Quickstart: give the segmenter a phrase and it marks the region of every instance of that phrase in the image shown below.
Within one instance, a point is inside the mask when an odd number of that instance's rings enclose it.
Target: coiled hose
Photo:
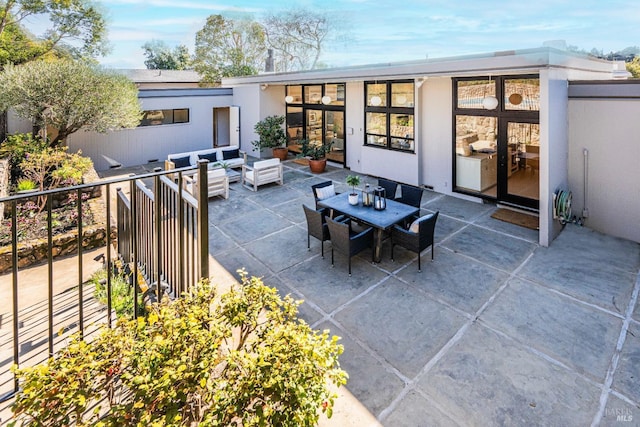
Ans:
[[[565,190],[558,190],[554,195],[554,208],[555,216],[560,222],[562,224],[570,223],[571,222],[580,225],[584,224],[582,218],[578,218],[572,215],[571,202],[572,204],[572,195],[571,191]]]

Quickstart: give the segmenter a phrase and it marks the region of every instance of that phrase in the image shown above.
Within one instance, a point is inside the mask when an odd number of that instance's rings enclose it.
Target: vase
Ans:
[[[326,165],[326,159],[322,159],[318,160],[309,159],[309,166],[312,173],[321,173],[325,171]]]
[[[358,205],[359,198],[357,193],[350,193],[348,196],[348,200],[349,204],[354,205]]]
[[[272,149],[272,151],[273,157],[278,158],[282,161],[288,160],[287,159],[288,155],[288,149],[285,147],[277,147]]]

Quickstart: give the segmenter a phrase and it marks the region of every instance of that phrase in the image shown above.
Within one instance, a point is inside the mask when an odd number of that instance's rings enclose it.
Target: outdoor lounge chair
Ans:
[[[348,258],[348,268],[349,276],[351,276],[351,258],[365,249],[372,246],[373,240],[373,228],[369,227],[358,233],[353,232],[351,228],[350,219],[347,219],[342,222],[330,218],[326,218],[327,225],[329,229],[330,238],[332,243],[332,247],[331,251],[332,257],[332,267],[334,264],[334,249],[344,253]],[[372,252],[372,263],[373,261],[373,250]]]
[[[420,253],[431,245],[431,259],[434,260],[434,233],[436,222],[439,214],[439,210],[434,213],[423,216],[415,220],[411,225],[408,230],[396,224],[391,230],[391,260],[394,261],[394,246],[399,245],[410,251],[418,253],[418,271],[421,272],[421,266]]]
[[[216,169],[207,171],[208,191],[208,197],[210,198],[218,195],[228,199],[229,195],[229,178],[226,173],[225,169]],[[183,184],[185,189],[195,197],[197,197],[198,191],[198,173],[192,176],[183,176]]]
[[[256,161],[252,166],[242,165],[242,184],[256,192],[259,186],[271,183],[277,183],[280,185],[284,185],[283,174],[283,168],[279,158],[273,158],[268,160]]]
[[[402,203],[412,206],[420,208],[421,200],[423,192],[421,188],[403,184],[401,184],[401,196],[398,198],[396,200]]]

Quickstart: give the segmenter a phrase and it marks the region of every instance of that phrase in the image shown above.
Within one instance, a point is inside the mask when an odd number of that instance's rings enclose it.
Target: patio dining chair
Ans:
[[[401,246],[408,250],[418,254],[418,271],[421,272],[421,262],[420,253],[431,245],[431,259],[434,260],[434,234],[436,222],[440,211],[417,218],[407,229],[399,225],[395,225],[391,230],[391,260],[394,261],[394,247],[397,245]]]
[[[339,194],[335,190],[333,181],[329,180],[311,186],[315,200],[316,210],[322,209],[318,206],[318,202],[323,199]],[[341,214],[336,211],[331,210],[329,213],[332,218],[336,217]]]
[[[382,178],[378,178],[378,186],[382,187],[384,188],[386,193],[386,197],[391,200],[395,200],[397,191],[398,184],[397,182]]]
[[[314,210],[303,203],[303,207],[307,224],[307,242],[308,250],[310,250],[310,237],[314,237],[321,241],[321,253],[323,259],[324,257],[324,249],[323,247],[324,241],[330,240],[329,230],[325,220],[325,213],[326,209],[322,208],[318,210]]]
[[[405,204],[415,207],[420,208],[423,191],[421,188],[412,186],[411,185],[401,184],[401,196],[396,199],[398,201]]]
[[[348,268],[349,276],[351,276],[351,258],[365,249],[372,246],[373,240],[373,228],[369,227],[358,233],[354,232],[351,228],[350,219],[346,219],[342,222],[327,218],[326,221],[329,231],[332,247],[331,251],[332,257],[332,268],[334,265],[334,249],[346,254],[348,258]],[[372,263],[373,261],[373,250],[372,252]]]

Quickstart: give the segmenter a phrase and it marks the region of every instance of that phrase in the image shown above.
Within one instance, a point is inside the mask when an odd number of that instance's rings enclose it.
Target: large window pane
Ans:
[[[485,80],[480,80],[458,81],[457,84],[457,108],[474,109],[483,109],[482,100],[487,96],[496,96],[496,90],[495,81],[487,79]]]
[[[497,145],[496,141],[497,129],[497,117],[458,115],[456,119],[456,187],[465,191],[482,193],[494,190],[497,183]]]
[[[172,124],[181,123],[189,123],[189,109],[166,109],[164,110],[148,110],[143,112],[143,117],[139,125],[140,126],[151,126]]]
[[[303,107],[287,107],[286,123],[287,135],[287,145],[289,149],[294,152],[300,152],[301,148],[299,142],[303,137]]]
[[[325,114],[326,119],[325,136],[325,144],[331,144],[331,149],[327,156],[328,159],[334,161],[342,163],[344,162],[345,139],[344,132],[344,112],[340,111],[326,111]]]
[[[539,83],[539,79],[506,79],[504,84],[505,88],[505,97],[504,101],[505,109],[511,110],[539,111],[539,96],[540,92]]]
[[[366,115],[366,133],[371,134],[386,135],[386,113],[376,113],[368,112]]]
[[[403,83],[391,83],[391,96],[392,94],[391,105],[393,107],[414,107],[414,82],[405,82]]]
[[[386,82],[384,83],[366,83],[366,92],[367,106],[380,107],[385,107],[387,104],[387,92],[386,88],[387,86]]]
[[[322,134],[323,130],[322,119],[322,110],[315,110],[307,109],[306,112],[307,125],[306,134],[311,144],[318,145],[322,144],[323,142]]]
[[[325,84],[325,96],[328,96],[330,101],[327,105],[344,105],[345,97],[345,84]]]
[[[304,86],[304,102],[307,104],[320,104],[322,96],[322,85],[316,85],[312,86]]]
[[[289,100],[288,103],[291,104],[301,104],[302,102],[302,86],[298,85],[294,85],[296,86],[287,86],[286,91],[286,96],[285,100]]]

